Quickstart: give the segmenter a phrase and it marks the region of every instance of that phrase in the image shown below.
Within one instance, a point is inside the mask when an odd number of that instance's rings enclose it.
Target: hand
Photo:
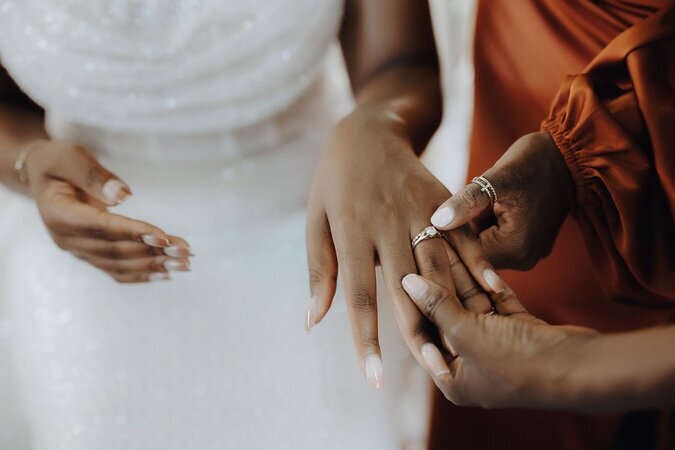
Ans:
[[[574,184],[563,158],[547,133],[532,133],[519,138],[485,175],[497,192],[498,200],[491,209],[490,196],[474,183],[468,184],[443,204],[433,215],[431,221],[438,229],[451,230],[461,226],[475,219],[485,219],[485,212],[493,212],[498,222],[479,233],[486,256],[498,268],[509,268],[525,270],[532,268],[538,260],[549,254],[561,225],[572,206],[574,197]]]
[[[423,351],[426,366],[435,382],[449,400],[458,405],[491,408],[505,407],[559,409],[575,408],[582,402],[570,375],[585,361],[585,354],[600,335],[593,330],[571,326],[552,326],[528,314],[510,288],[490,296],[499,315],[478,314],[464,308],[452,291],[426,278],[416,275],[407,275],[402,282],[403,287],[423,313],[438,327],[447,351],[444,357],[437,348],[427,346]]]
[[[436,333],[401,288],[400,281],[407,273],[418,272],[440,283],[445,283],[452,277],[452,262],[448,259],[446,242],[442,239],[427,239],[411,250],[411,238],[428,226],[431,213],[450,193],[421,163],[415,154],[404,124],[396,115],[374,106],[362,106],[340,123],[332,133],[317,169],[309,201],[307,236],[311,299],[307,314],[306,326],[308,331],[326,315],[335,293],[338,265],[341,273],[353,338],[363,370],[371,387],[380,387],[382,383],[382,368],[378,338],[375,265],[381,263],[384,280],[393,302],[393,309],[404,338],[412,353],[421,361],[419,350],[422,344],[436,340]],[[465,294],[470,297],[489,287],[481,275],[492,268],[482,254],[480,243],[465,227],[454,232],[455,243],[465,259],[476,263],[469,268],[481,284]],[[478,297],[469,303],[471,307],[484,312],[492,307],[487,299]]]
[[[189,271],[189,244],[179,237],[167,235],[164,231],[150,224],[109,213],[107,207],[119,204],[132,193],[124,182],[101,166],[87,149],[75,143],[65,142],[43,141],[34,143],[35,147],[27,156],[26,165],[30,193],[37,203],[41,216],[55,243],[61,248],[107,273],[118,282],[127,283],[169,279],[168,270]]]

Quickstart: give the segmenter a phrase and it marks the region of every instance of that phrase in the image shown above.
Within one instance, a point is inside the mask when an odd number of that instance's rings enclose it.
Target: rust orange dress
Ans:
[[[506,271],[502,273],[531,313],[553,324],[578,324],[610,333],[672,322],[675,317],[675,117],[675,2],[661,0],[482,0],[478,5],[474,52],[475,76],[475,104],[468,177],[484,173],[518,137],[541,128],[550,133],[564,157],[577,186],[575,213],[564,222],[551,255],[527,272]],[[521,410],[487,410],[455,407],[436,393],[429,448],[434,449],[565,449],[675,448],[672,433],[675,422],[664,413],[646,411],[624,415],[589,415]]]

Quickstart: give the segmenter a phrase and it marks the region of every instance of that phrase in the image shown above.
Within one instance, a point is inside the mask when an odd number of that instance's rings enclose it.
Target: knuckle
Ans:
[[[352,291],[350,298],[350,304],[352,308],[358,312],[363,313],[371,313],[375,311],[375,302],[374,298],[372,294],[369,290],[362,288],[357,288]]]
[[[359,341],[362,348],[370,350],[375,350],[379,349],[379,340],[377,335],[373,336],[369,336],[361,338]]]
[[[310,284],[314,285],[319,284],[323,284],[328,282],[332,283],[336,282],[337,277],[333,274],[329,274],[319,269],[313,268],[309,268],[309,276]]]
[[[450,267],[448,266],[447,257],[445,263],[442,259],[435,255],[422,258],[419,264],[419,269],[421,274],[426,274],[430,275],[442,273],[446,271]]]
[[[446,300],[446,296],[438,291],[434,290],[430,290],[424,297],[422,301],[423,304],[428,316],[431,320],[435,319],[441,306]]]
[[[458,293],[460,300],[465,301],[471,299],[471,298],[476,296],[482,294],[482,291],[477,284],[473,284],[466,289]]]
[[[88,168],[85,178],[85,183],[87,187],[91,187],[96,185],[100,183],[103,178],[107,176],[106,172],[103,168],[96,164],[95,164]]]
[[[104,247],[102,256],[114,260],[121,259],[122,255],[122,251],[117,243],[111,243],[109,244],[108,244]]]

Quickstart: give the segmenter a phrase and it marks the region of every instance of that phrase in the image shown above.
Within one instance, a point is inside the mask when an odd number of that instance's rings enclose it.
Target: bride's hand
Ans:
[[[109,213],[106,207],[118,205],[131,194],[127,185],[116,176],[101,166],[86,148],[71,142],[41,141],[34,143],[25,161],[30,194],[35,199],[43,220],[55,243],[61,248],[107,273],[118,282],[129,283],[168,279],[168,270],[188,270],[190,251],[187,242],[180,238],[168,235],[159,228],[144,222]]]
[[[396,115],[372,105],[359,108],[336,127],[331,135],[316,172],[309,203],[307,235],[311,298],[307,313],[306,324],[308,331],[325,316],[335,293],[339,265],[355,345],[367,380],[372,387],[380,387],[382,383],[382,368],[378,338],[375,266],[381,264],[385,282],[392,299],[394,312],[406,343],[417,359],[421,361],[419,350],[422,344],[435,339],[435,332],[401,288],[400,282],[407,273],[418,272],[442,284],[447,283],[451,276],[451,264],[446,253],[447,244],[441,239],[427,239],[411,250],[411,239],[428,225],[431,214],[450,193],[421,163],[415,154],[404,124]],[[467,261],[480,261],[469,268],[482,285],[464,294],[469,297],[491,287],[483,281],[483,270],[491,270],[486,259],[479,256],[482,252],[479,241],[466,229],[454,231],[456,244]],[[487,311],[491,306],[487,298],[467,302],[478,311]]]

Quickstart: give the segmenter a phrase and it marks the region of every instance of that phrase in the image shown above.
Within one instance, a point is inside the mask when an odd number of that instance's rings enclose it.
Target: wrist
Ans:
[[[549,133],[544,131],[539,133],[542,137],[542,145],[546,150],[548,165],[553,177],[559,184],[561,191],[560,204],[566,212],[572,208],[576,194],[576,187],[569,168],[562,154],[558,148],[553,138]]]

